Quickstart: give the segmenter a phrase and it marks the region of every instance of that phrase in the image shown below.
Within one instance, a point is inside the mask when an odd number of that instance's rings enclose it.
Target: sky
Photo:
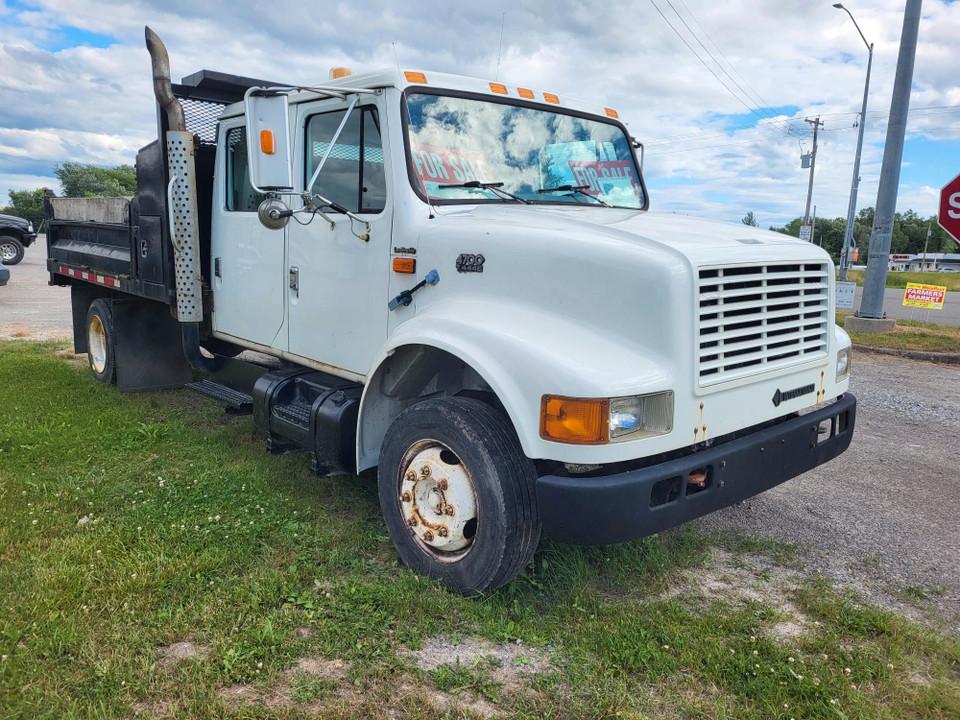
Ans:
[[[803,214],[808,178],[799,156],[811,149],[811,129],[803,118],[822,116],[813,200],[819,217],[845,217],[868,52],[849,17],[826,0],[620,0],[491,0],[475,3],[357,0],[324,3],[166,0],[0,0],[0,206],[10,190],[58,185],[52,167],[64,160],[102,164],[133,163],[137,149],[154,138],[155,124],[149,61],[143,42],[143,25],[150,24],[168,44],[175,79],[204,68],[298,84],[323,81],[332,66],[349,66],[356,72],[389,66],[450,72],[532,87],[613,107],[646,148],[644,170],[654,209],[735,222],[752,210],[762,226],[781,224]],[[897,208],[934,215],[940,187],[960,172],[960,0],[924,0]],[[847,4],[875,49],[866,123],[859,208],[875,203],[904,9],[904,0],[851,0]]]

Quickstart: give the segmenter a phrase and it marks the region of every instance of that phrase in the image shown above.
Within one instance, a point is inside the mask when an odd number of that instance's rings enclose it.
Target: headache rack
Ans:
[[[166,143],[158,139],[138,151],[136,163],[137,193],[133,198],[54,199],[46,203],[48,264],[52,282],[61,285],[90,282],[121,292],[170,304],[177,302],[173,252],[169,239],[169,214],[167,206],[168,164]],[[171,86],[183,109],[186,130],[196,137],[195,167],[201,273],[205,291],[209,286],[209,252],[212,198],[218,119],[226,106],[243,100],[244,91],[253,86],[274,86],[280,83],[201,69]],[[158,108],[158,138],[163,139],[168,129],[165,113]]]

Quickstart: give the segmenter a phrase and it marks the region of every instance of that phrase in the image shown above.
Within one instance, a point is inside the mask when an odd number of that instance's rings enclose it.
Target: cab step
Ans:
[[[187,384],[186,387],[206,396],[220,401],[226,405],[227,412],[234,414],[253,414],[253,400],[251,396],[227,386],[207,379],[201,380]]]

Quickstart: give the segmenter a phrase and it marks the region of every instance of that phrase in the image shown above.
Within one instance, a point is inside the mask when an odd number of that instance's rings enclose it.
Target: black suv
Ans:
[[[0,263],[8,265],[15,265],[23,259],[25,248],[34,242],[37,236],[30,221],[14,216],[0,214]]]

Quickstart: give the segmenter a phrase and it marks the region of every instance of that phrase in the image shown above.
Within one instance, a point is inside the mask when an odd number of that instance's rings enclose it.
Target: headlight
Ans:
[[[28,222],[28,227],[27,229],[29,233],[33,233],[34,231],[34,226],[33,228],[32,222]]]
[[[648,395],[613,398],[573,398],[547,395],[542,398],[540,434],[544,439],[573,444],[601,444],[670,433],[672,429],[673,413],[673,391],[668,391]]]
[[[669,433],[672,429],[673,413],[673,391],[668,391],[654,394],[611,399],[609,413],[609,440],[618,441]]]
[[[845,378],[849,374],[850,366],[850,348],[848,347],[840,350],[837,355],[836,364],[836,381],[839,382]]]

